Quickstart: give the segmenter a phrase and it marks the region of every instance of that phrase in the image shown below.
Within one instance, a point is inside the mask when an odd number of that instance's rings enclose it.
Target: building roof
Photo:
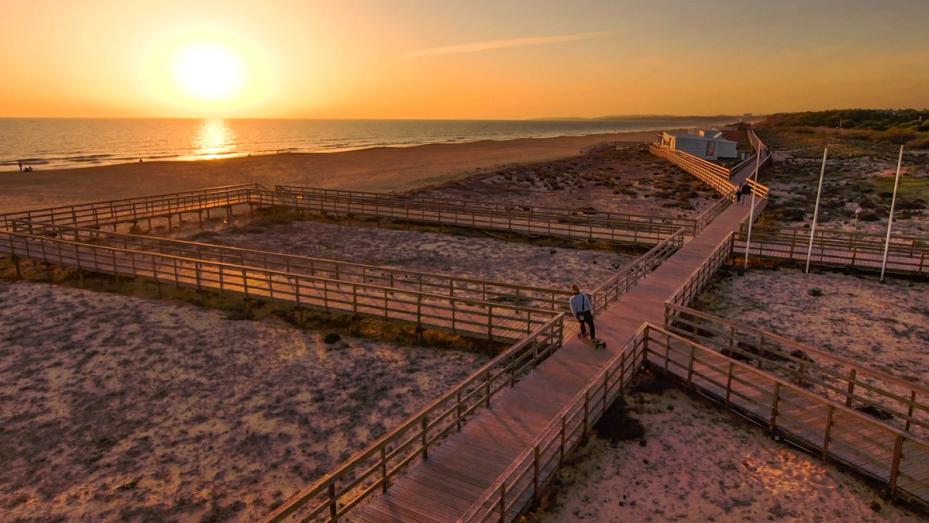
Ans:
[[[665,132],[665,134],[671,135],[679,138],[683,138],[695,140],[723,142],[729,142],[736,143],[722,136],[722,132],[714,129],[709,130],[699,130],[695,132],[687,131],[677,131]]]

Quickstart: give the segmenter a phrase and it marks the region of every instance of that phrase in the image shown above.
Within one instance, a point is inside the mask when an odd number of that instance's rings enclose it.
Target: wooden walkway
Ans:
[[[564,346],[508,391],[502,392],[491,410],[484,410],[465,425],[462,431],[452,435],[425,460],[381,495],[360,509],[351,517],[360,521],[455,521],[490,488],[515,458],[527,449],[560,412],[565,404],[585,388],[605,365],[633,338],[644,322],[663,323],[665,303],[717,250],[748,216],[749,207],[734,205],[726,210],[697,237],[687,243],[653,272],[597,317],[598,336],[607,342],[608,349],[599,351],[575,337],[567,336]]]

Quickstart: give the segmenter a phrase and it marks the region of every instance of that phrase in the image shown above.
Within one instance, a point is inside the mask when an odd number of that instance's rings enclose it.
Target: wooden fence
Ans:
[[[664,329],[651,326],[646,331],[647,360],[652,367],[675,376],[700,393],[721,403],[797,445],[822,455],[824,459],[840,462],[887,485],[892,494],[926,505],[929,501],[929,443],[913,434],[897,429],[875,418],[748,364],[724,356],[718,352]]]
[[[480,214],[491,212],[498,215],[502,213],[530,213],[534,216],[560,218],[568,221],[587,217],[614,223],[671,225],[677,228],[693,229],[693,219],[649,214],[610,212],[586,208],[577,209],[532,205],[525,205],[494,201],[468,199],[438,198],[431,198],[413,194],[402,194],[340,190],[288,185],[276,185],[274,191],[300,195],[304,197],[321,197],[340,202],[375,203],[383,205],[392,205],[400,202],[405,205],[423,208],[449,210],[461,212],[473,212]]]
[[[811,263],[819,266],[848,267],[864,270],[878,271],[881,267],[884,248],[884,240],[876,235],[866,235],[827,230],[818,232],[814,238]],[[763,258],[805,262],[809,245],[809,231],[797,229],[778,230],[756,229],[752,234],[748,255]],[[903,274],[929,274],[929,246],[925,240],[898,237],[893,239],[889,246],[887,265],[887,272]],[[734,248],[736,252],[745,253],[748,233],[741,231],[734,237]]]
[[[496,480],[459,520],[459,522],[512,521],[519,515],[530,501],[539,499],[546,486],[576,446],[580,444],[635,374],[639,366],[645,362],[645,347],[647,324],[643,324],[636,334],[619,350],[582,391],[577,394]]]
[[[623,267],[614,275],[594,290],[591,294],[591,298],[595,313],[603,310],[612,302],[618,299],[649,273],[653,271],[676,252],[683,245],[685,233],[683,229],[657,245],[644,254]]]
[[[733,241],[733,233],[730,233],[714,250],[674,293],[673,293],[668,301],[678,305],[689,305],[700,291],[710,282],[718,270],[732,255]]]
[[[729,170],[719,165],[681,151],[674,150],[655,144],[649,144],[649,150],[653,155],[663,158],[680,167],[707,184],[725,198],[732,198],[736,186],[729,181]]]
[[[256,191],[266,190],[257,184],[243,184],[134,198],[104,201],[17,212],[0,215],[0,230],[9,229],[11,220],[21,220],[74,226],[93,227],[123,223],[132,223],[148,219],[178,215],[183,213],[200,212],[215,208],[254,204],[253,197]]]
[[[929,437],[929,387],[867,366],[776,334],[689,308],[667,302],[665,314],[665,327],[706,347],[715,349],[724,355],[755,366],[759,369],[774,373],[781,378],[848,407],[869,413],[895,428],[922,437]]]
[[[443,274],[272,252],[148,236],[108,232],[97,229],[79,228],[13,220],[11,224],[12,231],[84,242],[94,242],[128,250],[155,252],[181,257],[235,264],[274,271],[312,276],[347,282],[356,282],[487,302],[506,303],[535,308],[560,311],[567,309],[567,301],[572,293],[567,290],[530,286]]]
[[[693,219],[647,217],[627,219],[615,214],[580,214],[575,211],[513,207],[507,209],[483,208],[473,205],[456,205],[452,203],[435,203],[418,201],[390,195],[371,197],[367,193],[343,195],[308,188],[283,187],[278,192],[259,192],[261,204],[286,207],[318,213],[375,217],[438,225],[497,231],[513,234],[561,238],[573,240],[604,241],[618,244],[653,245],[674,234],[684,225],[690,231],[696,231],[696,223]]]
[[[0,231],[0,254],[31,259],[46,263],[111,275],[146,278],[161,284],[239,294],[248,299],[286,302],[300,309],[309,309],[376,318],[491,340],[512,341],[522,337],[551,318],[554,311],[456,297],[358,282],[338,280],[231,263],[100,245],[26,233]]]
[[[266,517],[265,522],[276,522],[295,516],[301,521],[318,521],[333,522],[345,517],[350,510],[376,492],[386,492],[390,487],[392,477],[402,473],[419,459],[427,459],[429,451],[451,432],[458,431],[478,409],[491,407],[492,398],[501,391],[510,387],[562,346],[564,314],[559,314],[482,367],[452,389],[373,443],[312,485],[300,491]]]

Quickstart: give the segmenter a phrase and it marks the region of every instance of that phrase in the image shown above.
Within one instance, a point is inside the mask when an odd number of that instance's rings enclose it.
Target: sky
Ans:
[[[0,117],[176,117],[321,118],[487,118],[509,119],[644,114],[704,115],[778,112],[857,107],[874,108],[929,108],[929,0],[685,1],[460,1],[168,0],[0,0]]]

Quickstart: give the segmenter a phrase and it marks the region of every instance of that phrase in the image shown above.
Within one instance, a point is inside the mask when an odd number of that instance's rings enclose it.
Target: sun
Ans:
[[[187,95],[197,100],[205,102],[218,102],[230,100],[240,92],[245,79],[245,68],[242,58],[229,48],[215,42],[206,42],[187,45],[178,49],[172,59],[171,66],[174,82]]]

